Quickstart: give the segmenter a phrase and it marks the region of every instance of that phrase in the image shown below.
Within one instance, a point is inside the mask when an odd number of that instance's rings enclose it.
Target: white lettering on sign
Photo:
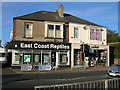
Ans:
[[[14,46],[15,48],[19,48],[20,45],[20,48],[29,49],[57,49],[55,50],[63,49],[67,49],[65,50],[70,49],[70,45],[66,44],[58,44],[50,43],[52,44],[48,43],[36,43],[38,42],[32,43],[28,43],[24,42],[26,43],[22,42],[21,42],[19,46],[19,44],[15,44]],[[18,46],[17,47],[17,45],[18,45]]]
[[[49,49],[49,44],[44,45],[42,44],[43,45],[36,43],[34,44],[34,48],[40,48]]]
[[[20,47],[23,48],[33,48],[32,45],[33,44],[29,44],[21,43]]]
[[[58,49],[56,50],[61,49],[70,49],[70,47],[63,44],[59,45],[50,44],[50,48],[53,49]]]

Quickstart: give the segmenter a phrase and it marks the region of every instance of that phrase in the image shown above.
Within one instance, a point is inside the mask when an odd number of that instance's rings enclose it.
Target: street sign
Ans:
[[[21,70],[24,71],[31,71],[32,69],[32,65],[30,64],[22,64],[21,66]]]
[[[39,67],[39,71],[48,71],[53,70],[53,66],[51,64],[47,64],[41,65],[40,63]]]

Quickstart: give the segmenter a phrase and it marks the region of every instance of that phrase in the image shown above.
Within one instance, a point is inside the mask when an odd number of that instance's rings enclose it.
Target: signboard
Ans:
[[[32,69],[32,65],[30,64],[22,64],[21,66],[21,70],[24,71],[31,71]]]
[[[39,67],[39,71],[49,71],[53,69],[53,66],[50,64],[48,64],[44,65],[46,64],[42,65],[40,63]]]
[[[23,41],[13,41],[12,44],[12,48],[19,49],[39,49],[44,50],[42,49],[51,50],[71,50],[71,44],[69,43],[56,43],[50,42],[52,43],[48,42],[37,42]]]

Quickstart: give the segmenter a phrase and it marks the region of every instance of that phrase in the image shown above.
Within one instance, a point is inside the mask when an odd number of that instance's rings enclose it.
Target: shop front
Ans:
[[[110,63],[109,58],[109,45],[89,45],[90,47],[88,53],[84,52],[82,52],[84,51],[79,48],[81,48],[80,44],[72,44],[71,57],[72,60],[70,61],[72,62],[71,65],[73,67],[84,67],[84,64],[86,60],[85,59],[89,60],[88,61],[89,67],[100,66],[98,65],[102,66],[100,65],[105,66],[109,66]]]
[[[90,58],[91,62],[90,60],[90,66],[95,66],[99,65],[108,66],[110,65],[109,56],[110,58],[109,53],[109,45],[97,45],[99,46],[95,45],[93,46],[92,44],[91,47],[92,53],[90,53]]]
[[[23,64],[30,64],[36,66],[40,64],[43,65],[47,64],[46,65],[52,64],[54,66],[69,66],[70,64],[70,56],[71,44],[67,43],[56,43],[50,42],[52,43],[48,42],[36,42],[20,41],[13,41],[12,44],[12,66],[21,66]]]

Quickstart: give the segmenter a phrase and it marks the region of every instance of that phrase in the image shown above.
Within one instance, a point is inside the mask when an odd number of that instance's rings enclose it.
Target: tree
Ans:
[[[109,30],[107,30],[107,41],[108,43],[115,42],[120,42],[120,38],[119,34],[115,31]]]

